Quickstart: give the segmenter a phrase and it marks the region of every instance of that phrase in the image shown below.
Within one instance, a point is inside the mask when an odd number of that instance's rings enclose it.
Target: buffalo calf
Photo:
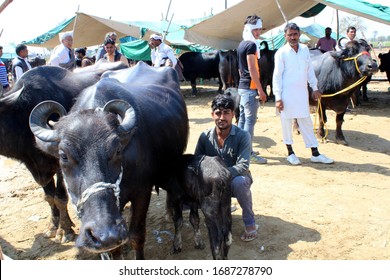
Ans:
[[[204,243],[201,237],[199,226],[200,218],[199,220],[198,208],[201,208],[204,215],[208,231],[211,250],[214,259],[227,259],[228,253],[232,239],[231,234],[231,229],[232,221],[230,208],[231,202],[231,175],[220,158],[198,155],[183,155],[181,169],[179,169],[177,178],[180,185],[179,191],[174,192],[168,191],[168,205],[173,208],[173,218],[175,226],[175,234],[172,253],[181,252],[182,246],[181,230],[183,221],[182,214],[183,204],[189,205],[191,209],[190,214],[190,221],[194,229],[195,248],[200,249],[204,249]]]

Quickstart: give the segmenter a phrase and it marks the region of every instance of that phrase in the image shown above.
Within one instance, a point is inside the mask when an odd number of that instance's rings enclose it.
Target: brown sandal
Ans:
[[[249,231],[248,232],[245,228],[244,232],[240,235],[242,236],[240,237],[242,241],[247,242],[251,241],[257,238],[257,232],[259,227],[256,223],[256,229]]]

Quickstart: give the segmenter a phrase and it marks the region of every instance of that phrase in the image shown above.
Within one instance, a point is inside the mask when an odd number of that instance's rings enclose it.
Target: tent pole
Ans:
[[[75,30],[78,17],[78,16],[80,5],[78,5],[78,6],[74,22],[73,27],[73,40],[75,43]]]
[[[288,22],[288,21],[282,9],[278,0],[275,0],[276,3],[286,23]]]
[[[172,14],[171,18],[168,25],[166,30],[163,35],[163,42],[164,40],[167,35],[172,21],[174,14]]]
[[[339,39],[339,33],[340,35],[339,28],[339,16],[338,9],[336,9],[336,15],[337,29],[337,42]]]
[[[167,11],[165,18],[166,21],[168,21],[167,17],[168,17],[169,12],[172,0],[170,0]]]

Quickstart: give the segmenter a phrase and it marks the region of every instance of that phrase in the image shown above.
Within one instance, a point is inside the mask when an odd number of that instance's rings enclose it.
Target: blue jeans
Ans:
[[[240,115],[238,125],[238,127],[244,130],[249,132],[251,137],[251,141],[253,142],[254,134],[254,127],[256,123],[257,119],[257,115],[258,109],[260,105],[258,100],[256,98],[257,94],[257,90],[245,89],[238,89],[238,93],[240,96]]]
[[[233,178],[231,184],[233,197],[237,197],[236,198],[239,204],[242,209],[242,217],[245,227],[254,226],[255,224],[254,213],[252,207],[252,194],[250,188],[251,188],[252,180],[249,176],[237,176]]]

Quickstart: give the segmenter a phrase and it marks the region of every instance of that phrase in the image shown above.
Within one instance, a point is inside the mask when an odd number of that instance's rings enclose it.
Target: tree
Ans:
[[[348,27],[352,26],[356,28],[357,32],[357,38],[361,38],[366,39],[365,34],[367,30],[366,26],[364,24],[364,20],[361,18],[357,16],[345,16],[340,19],[340,37],[346,37],[346,34]]]

